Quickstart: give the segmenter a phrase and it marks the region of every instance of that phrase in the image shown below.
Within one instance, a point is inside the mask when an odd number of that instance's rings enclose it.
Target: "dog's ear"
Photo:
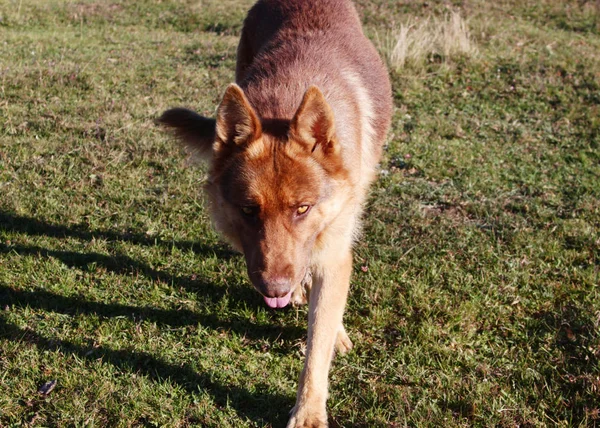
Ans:
[[[340,150],[335,138],[335,128],[333,112],[322,93],[316,86],[311,86],[305,93],[302,101],[294,117],[291,122],[290,129],[291,137],[313,153],[319,147],[323,154],[328,155],[337,154]]]
[[[191,110],[183,108],[174,108],[164,112],[157,120],[158,123],[172,129],[177,137],[183,142],[189,151],[203,159],[210,159],[212,152],[212,147],[215,140],[215,127],[216,123],[215,119],[207,118],[200,115]]]
[[[243,146],[254,141],[260,137],[262,133],[261,123],[258,117],[249,103],[241,88],[235,84],[230,84],[227,88],[217,111],[216,127],[217,145],[216,150],[220,150],[225,146]]]

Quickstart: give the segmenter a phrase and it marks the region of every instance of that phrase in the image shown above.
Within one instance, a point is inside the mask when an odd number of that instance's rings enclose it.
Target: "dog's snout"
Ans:
[[[264,296],[273,298],[286,296],[290,292],[291,288],[291,281],[284,277],[263,277],[258,285],[259,290]]]
[[[288,295],[297,281],[297,276],[293,264],[279,261],[279,264],[273,261],[265,264],[264,257],[256,258],[260,253],[256,252],[250,257],[247,256],[247,261],[248,273],[251,281],[257,290],[264,296],[268,298],[280,298]]]

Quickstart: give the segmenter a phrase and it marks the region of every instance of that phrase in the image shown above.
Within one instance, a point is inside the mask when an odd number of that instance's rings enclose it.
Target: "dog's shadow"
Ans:
[[[268,388],[264,385],[254,385],[256,392],[250,392],[238,386],[224,385],[212,379],[211,373],[199,373],[187,364],[171,364],[161,360],[146,352],[127,350],[112,349],[108,347],[89,345],[79,345],[68,341],[47,338],[29,329],[24,329],[7,322],[0,314],[0,333],[5,340],[28,343],[42,350],[57,351],[74,355],[81,359],[92,361],[101,360],[116,367],[120,370],[140,373],[157,382],[161,382],[167,379],[179,385],[190,394],[197,393],[202,390],[209,392],[215,403],[220,407],[231,406],[241,418],[247,418],[261,425],[272,423],[276,426],[284,425],[288,416],[287,411],[293,403],[292,398],[278,394],[262,392]]]
[[[268,421],[277,425],[284,424],[287,417],[287,411],[293,404],[293,397],[255,392],[251,393],[235,386],[223,385],[211,380],[210,374],[198,373],[191,367],[168,364],[149,354],[125,350],[117,350],[103,347],[90,349],[62,340],[44,338],[35,332],[23,330],[5,321],[0,316],[0,333],[9,340],[24,340],[41,348],[52,350],[58,349],[89,359],[97,359],[100,354],[106,362],[122,369],[143,370],[151,379],[158,380],[171,379],[191,393],[197,392],[199,388],[209,391],[218,405],[231,405],[241,417],[245,417],[262,424]],[[30,291],[17,290],[0,283],[0,308],[7,306],[27,307],[65,314],[93,314],[103,317],[126,317],[136,320],[148,320],[160,326],[179,327],[198,324],[216,330],[231,331],[250,340],[271,340],[284,339],[290,346],[279,347],[271,352],[293,352],[291,343],[304,335],[304,329],[299,327],[256,324],[241,315],[228,315],[227,319],[219,317],[217,309],[201,313],[186,309],[169,309],[92,301],[81,297],[64,296],[42,289]],[[91,264],[120,275],[140,274],[152,280],[157,280],[194,293],[208,305],[216,306],[227,293],[230,299],[244,301],[247,307],[258,309],[256,293],[249,287],[237,286],[223,287],[204,281],[157,270],[146,264],[123,254],[106,255],[94,252],[82,253],[74,251],[53,250],[40,247],[0,243],[0,254],[12,252],[23,255],[36,255],[43,258],[56,258],[69,267],[84,269]],[[227,259],[232,257],[233,253],[225,247],[206,246],[195,242],[158,241],[143,234],[129,233],[122,234],[114,231],[91,231],[82,227],[70,227],[48,223],[35,219],[0,211],[0,229],[31,235],[61,238],[70,237],[85,241],[100,238],[112,241],[124,241],[139,245],[151,246],[160,245],[193,251],[199,257],[216,256]]]
[[[53,224],[33,218],[0,211],[0,229],[21,233],[32,236],[44,236],[58,238],[63,238],[67,237],[76,238],[83,241],[90,241],[95,238],[100,238],[109,241],[123,241],[138,245],[149,246],[161,245],[162,246],[174,247],[183,250],[190,250],[200,256],[213,255],[223,259],[229,259],[236,254],[224,245],[218,246],[208,246],[197,242],[189,241],[169,241],[158,240],[145,234],[132,232],[120,232],[109,230],[96,230],[92,231],[81,225],[68,226]]]

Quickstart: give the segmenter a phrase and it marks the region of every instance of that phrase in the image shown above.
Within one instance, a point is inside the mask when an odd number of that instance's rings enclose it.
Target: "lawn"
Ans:
[[[237,40],[250,0],[79,0],[0,0],[0,426],[132,426],[283,427],[294,402],[306,337],[306,307],[269,310],[247,280],[243,258],[231,251],[211,228],[200,191],[205,170],[191,165],[172,139],[153,123],[166,107],[187,106],[212,116],[226,85],[233,80]],[[355,427],[446,426],[600,426],[600,38],[600,3],[580,0],[357,1],[366,32],[389,62],[396,109],[380,173],[366,208],[363,237],[356,245],[355,266],[345,322],[355,350],[334,360],[328,406],[331,426]],[[471,49],[463,52],[421,47],[421,54],[399,63],[394,49],[403,29],[427,35],[458,13],[467,29]]]

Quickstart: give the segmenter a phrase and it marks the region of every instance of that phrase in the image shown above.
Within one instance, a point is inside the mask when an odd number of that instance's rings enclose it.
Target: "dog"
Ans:
[[[291,304],[309,303],[307,348],[304,367],[300,377],[295,406],[291,412],[287,427],[327,427],[328,372],[335,350],[343,354],[353,347],[342,323],[352,269],[352,247],[359,234],[362,209],[370,186],[374,180],[391,119],[392,109],[391,87],[387,71],[371,42],[364,36],[358,14],[350,0],[259,0],[250,10],[244,23],[238,48],[234,83],[227,87],[214,119],[201,116],[189,109],[175,108],[162,113],[159,122],[172,130],[186,146],[208,161],[209,169],[205,190],[214,227],[238,250],[244,254],[249,278],[270,308],[281,308]]]

